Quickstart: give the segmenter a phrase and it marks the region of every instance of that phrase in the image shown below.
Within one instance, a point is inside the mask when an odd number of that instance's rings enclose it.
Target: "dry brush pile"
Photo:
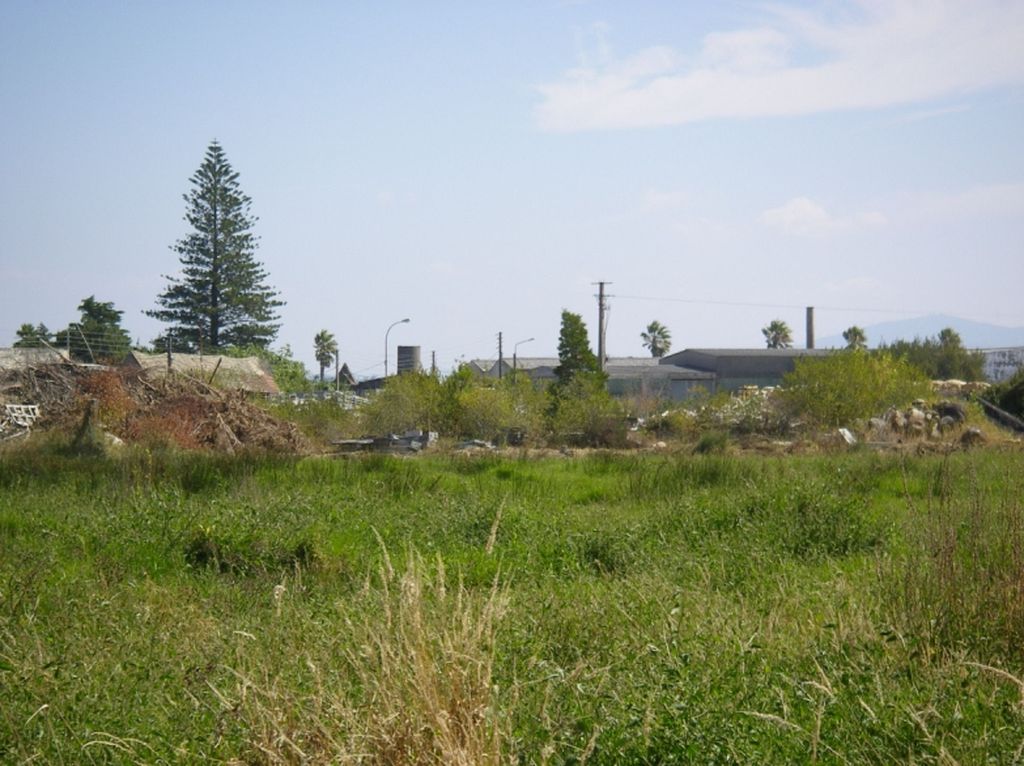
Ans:
[[[148,379],[136,371],[106,369],[101,370],[61,365],[48,365],[7,373],[0,381],[0,402],[36,404],[41,412],[35,429],[73,435],[79,439],[99,428],[126,443],[232,452],[250,449],[275,452],[300,453],[309,451],[309,444],[294,425],[275,418],[253,402],[250,395],[240,390],[215,388],[187,375],[177,374],[156,380]]]

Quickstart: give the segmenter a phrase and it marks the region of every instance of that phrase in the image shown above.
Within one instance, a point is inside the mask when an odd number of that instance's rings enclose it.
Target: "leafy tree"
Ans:
[[[192,190],[183,197],[187,206],[185,218],[194,231],[171,247],[180,256],[181,276],[167,278],[170,284],[156,299],[160,307],[144,313],[170,325],[169,332],[177,348],[186,351],[199,349],[214,351],[230,345],[267,348],[279,330],[276,309],[285,304],[276,298],[279,294],[265,284],[267,274],[254,256],[258,239],[251,233],[256,220],[250,213],[251,199],[239,189],[238,178],[219,144],[215,141],[208,147],[203,163],[191,178]]]
[[[565,386],[579,373],[601,373],[596,355],[591,351],[586,326],[579,314],[563,310],[561,316],[561,326],[558,349],[559,364],[555,369],[559,386]]]
[[[18,348],[35,348],[44,347],[46,342],[50,342],[52,335],[47,327],[42,322],[35,326],[29,323],[23,323],[16,332],[18,340],[14,342],[13,347]]]
[[[912,341],[900,340],[881,347],[882,350],[904,359],[919,368],[931,379],[948,379],[979,380],[983,378],[984,357],[982,353],[965,349],[958,333],[951,328],[945,328],[936,337],[916,338]]]
[[[767,348],[774,349],[788,348],[792,346],[792,333],[787,323],[779,319],[774,319],[766,327],[762,328],[762,333],[765,337]]]
[[[645,331],[640,334],[643,342],[643,346],[650,350],[652,357],[657,358],[661,358],[667,353],[671,346],[671,334],[668,328],[661,324],[659,321],[655,320],[648,325]]]
[[[79,304],[78,309],[81,313],[80,321],[57,333],[54,342],[57,347],[70,348],[70,354],[73,359],[85,362],[108,363],[116,363],[122,360],[130,350],[130,337],[120,324],[123,311],[115,309],[113,302],[98,302],[94,296],[89,296]]]
[[[419,428],[424,430],[445,431],[442,409],[443,391],[441,382],[436,376],[424,373],[414,372],[387,378],[384,386],[360,409],[365,432],[381,435],[391,433],[401,433],[407,430]]]
[[[338,351],[338,345],[333,334],[324,329],[315,335],[314,340],[315,356],[320,366],[320,379],[321,385],[324,381],[324,374],[325,368],[333,362]]]
[[[843,332],[843,338],[847,345],[847,349],[854,350],[861,350],[866,348],[867,342],[867,337],[864,329],[858,326],[854,325]]]
[[[906,361],[886,353],[870,353],[858,350],[844,350],[822,357],[809,357],[797,360],[793,371],[784,376],[781,397],[792,414],[823,426],[850,426],[856,421],[882,414],[890,405],[901,406],[926,395],[929,389],[927,378],[915,367]]]

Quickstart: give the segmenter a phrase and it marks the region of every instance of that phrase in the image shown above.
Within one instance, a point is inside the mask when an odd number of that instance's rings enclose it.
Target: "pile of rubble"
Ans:
[[[141,374],[107,369],[90,369],[69,365],[47,365],[6,372],[0,379],[0,404],[32,405],[39,414],[33,424],[34,429],[73,433],[85,422],[95,423],[117,441],[155,445],[172,445],[187,449],[206,449],[230,453],[248,449],[292,453],[309,451],[309,444],[294,425],[275,418],[251,400],[252,395],[236,390],[220,390],[185,374],[175,374],[153,382]]]
[[[868,423],[868,438],[878,441],[888,441],[909,439],[930,439],[937,440],[959,434],[960,441],[966,444],[978,443],[985,440],[983,433],[977,428],[964,428],[968,416],[964,403],[944,400],[929,406],[924,400],[916,400],[909,409],[902,410],[893,406],[881,417],[871,418]]]

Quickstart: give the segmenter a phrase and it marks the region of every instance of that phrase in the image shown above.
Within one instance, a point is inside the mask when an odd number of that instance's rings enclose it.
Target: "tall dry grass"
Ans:
[[[907,552],[899,570],[887,578],[894,595],[895,619],[927,656],[967,653],[977,657],[1017,661],[1024,660],[1024,482],[1020,475],[1009,475],[997,482],[982,480],[973,464],[966,471],[955,472],[948,463],[942,463],[935,478],[932,492],[920,508],[908,497],[910,512],[906,528]]]
[[[313,687],[304,698],[294,695],[295,684],[285,679],[257,679],[238,671],[237,702],[224,704],[238,710],[249,730],[254,762],[269,764],[312,764],[345,762],[391,766],[421,766],[447,764],[458,766],[495,766],[512,760],[506,751],[508,736],[492,676],[496,628],[507,608],[506,592],[496,582],[484,593],[471,593],[461,582],[450,585],[440,558],[431,566],[410,552],[403,572],[396,572],[386,554],[378,576],[365,584],[359,616],[351,617],[352,640],[336,656],[337,667],[328,672],[307,660]],[[274,594],[286,600],[286,588]],[[279,611],[279,618],[287,619],[287,610]]]

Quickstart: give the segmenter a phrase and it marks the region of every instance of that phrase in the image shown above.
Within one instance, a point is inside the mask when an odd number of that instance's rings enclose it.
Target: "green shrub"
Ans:
[[[442,430],[442,383],[436,376],[417,373],[409,373],[389,377],[384,388],[376,393],[360,410],[364,432],[376,434],[399,433],[412,429]]]
[[[513,432],[535,437],[541,433],[543,420],[544,394],[526,377],[514,378],[510,376],[489,385],[482,383],[465,386],[458,394],[456,400],[457,409],[456,416],[458,434],[462,436],[503,442]]]
[[[918,398],[926,396],[929,390],[928,381],[923,373],[904,360],[885,354],[874,354],[859,350],[845,350],[822,357],[797,359],[794,371],[784,377],[781,399],[792,417],[808,419],[819,426],[847,426],[881,413],[890,406],[902,406]]]
[[[724,452],[728,444],[728,435],[721,431],[709,431],[702,434],[694,447],[694,452],[698,454],[707,454],[720,453]]]
[[[588,446],[620,447],[626,444],[626,426],[625,415],[620,404],[607,393],[602,376],[581,373],[576,375],[571,381],[553,391],[553,411],[550,428],[556,440]]]

